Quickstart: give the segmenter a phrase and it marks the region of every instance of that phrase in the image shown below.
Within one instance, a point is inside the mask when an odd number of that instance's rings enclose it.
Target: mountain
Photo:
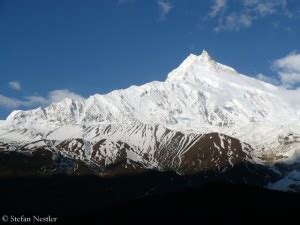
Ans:
[[[164,82],[154,81],[141,86],[134,86],[102,95],[97,94],[83,100],[65,99],[61,102],[53,103],[47,107],[26,111],[13,111],[6,120],[0,122],[0,157],[18,157],[22,154],[29,157],[37,151],[41,154],[48,155],[47,159],[51,166],[47,168],[39,165],[29,171],[34,174],[39,173],[49,174],[58,173],[93,173],[103,176],[111,176],[126,173],[133,173],[151,170],[173,171],[179,174],[210,174],[210,177],[218,177],[230,182],[251,183],[281,190],[300,190],[299,166],[300,138],[300,110],[292,104],[287,96],[291,95],[292,91],[240,74],[234,69],[213,60],[205,50],[198,56],[191,54],[177,68],[170,72]],[[7,163],[5,171],[9,172],[11,164],[4,158],[3,163]],[[35,158],[28,158],[33,162],[40,161]]]

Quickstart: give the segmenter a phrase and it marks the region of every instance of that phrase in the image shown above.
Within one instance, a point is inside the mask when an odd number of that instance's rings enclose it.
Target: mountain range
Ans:
[[[199,56],[191,54],[175,69],[168,74],[165,82],[155,81],[139,86],[131,86],[126,89],[116,90],[104,95],[97,94],[83,100],[73,100],[67,98],[60,102],[53,103],[46,107],[25,111],[17,110],[12,112],[6,120],[0,121],[0,175],[17,175],[94,174],[105,177],[117,176],[155,170],[164,172],[169,171],[182,175],[201,175],[203,182],[220,179],[233,183],[251,184],[283,191],[300,191],[300,104],[295,104],[295,92],[239,73],[235,69],[217,62],[204,50]]]

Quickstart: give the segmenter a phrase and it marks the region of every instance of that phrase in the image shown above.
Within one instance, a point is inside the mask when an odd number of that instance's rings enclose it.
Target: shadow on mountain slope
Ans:
[[[262,216],[270,219],[280,217],[292,217],[297,214],[300,195],[298,194],[276,192],[261,188],[270,182],[280,179],[280,175],[276,173],[267,167],[251,163],[244,160],[231,165],[230,161],[218,170],[204,170],[188,175],[179,175],[173,172],[161,172],[154,170],[144,169],[141,165],[130,163],[132,167],[128,168],[128,159],[124,158],[109,167],[104,171],[109,174],[103,177],[95,176],[95,172],[82,161],[58,155],[54,161],[51,151],[43,149],[37,149],[30,154],[13,151],[3,151],[0,155],[0,215],[50,215],[58,218],[63,222],[79,222],[84,223],[88,220],[105,222],[107,224],[118,222],[124,223],[137,223],[139,217],[144,219],[158,218],[176,223],[181,220],[186,221],[197,218],[201,221],[218,217],[239,218],[250,218]]]

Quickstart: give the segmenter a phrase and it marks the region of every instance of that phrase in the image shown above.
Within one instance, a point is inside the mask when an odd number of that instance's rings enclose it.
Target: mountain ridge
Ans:
[[[196,69],[198,69],[196,75],[200,74],[206,78],[198,82],[194,88],[195,83],[185,82],[181,85],[175,82],[171,77],[179,75],[176,70],[182,66],[183,62],[179,67],[171,72],[165,82],[152,82],[139,86],[132,86],[126,89],[116,90],[104,95],[96,94],[83,101],[74,101],[70,99],[65,99],[61,102],[52,104],[45,108],[38,108],[34,110],[24,111],[13,111],[8,117],[6,121],[15,122],[19,124],[25,121],[23,119],[28,114],[42,120],[51,117],[51,110],[57,111],[53,114],[58,114],[65,109],[70,111],[69,115],[65,115],[65,124],[76,124],[85,123],[84,113],[89,113],[94,110],[97,113],[103,114],[102,118],[86,118],[92,120],[96,120],[96,122],[120,122],[119,115],[125,116],[118,111],[126,112],[125,118],[121,118],[126,122],[132,119],[135,119],[145,123],[152,123],[157,120],[144,119],[144,115],[137,115],[137,108],[143,106],[140,101],[138,105],[130,101],[123,96],[135,97],[137,101],[148,100],[147,95],[153,98],[161,98],[159,99],[150,99],[150,103],[153,105],[151,109],[155,111],[162,106],[164,100],[170,100],[169,104],[178,104],[174,107],[166,109],[172,112],[179,111],[177,114],[183,114],[180,111],[183,107],[177,99],[189,97],[187,92],[193,92],[191,97],[196,98],[202,98],[204,102],[208,97],[212,96],[216,106],[220,105],[224,100],[228,101],[221,107],[226,108],[231,108],[230,104],[234,105],[234,99],[231,92],[227,99],[222,98],[220,93],[210,93],[211,90],[218,89],[221,84],[225,86],[232,83],[233,88],[238,85],[234,82],[241,82],[241,78],[244,86],[248,83],[255,82],[255,91],[263,92],[266,97],[278,97],[272,92],[276,87],[266,83],[244,76],[240,74],[232,79],[228,80],[216,80],[213,76],[214,80],[206,79],[207,77],[212,76],[212,74],[204,74],[203,71],[199,71],[203,65],[201,62]],[[171,117],[159,119],[158,123],[166,125],[171,125],[177,121],[172,115],[165,115]],[[216,64],[205,51],[200,56],[195,57],[205,61],[209,60]],[[190,113],[200,116],[206,112],[187,112],[187,118],[190,119]],[[175,91],[184,93],[177,93],[176,99],[172,99],[173,89],[180,89]],[[140,92],[140,96],[132,96],[132,92]],[[59,122],[59,118],[51,119]],[[185,74],[193,73],[188,70]],[[166,114],[170,112],[157,112]],[[155,92],[160,95],[155,97]],[[211,71],[204,71],[204,73],[208,73]],[[225,73],[229,70],[224,69]],[[280,108],[286,108],[286,105]],[[190,105],[188,109],[192,110]],[[228,99],[232,99],[231,103]],[[227,75],[226,79],[230,78]]]
[[[238,73],[235,69],[215,62],[204,49],[200,56],[191,55],[176,69],[170,72],[164,82],[155,81],[139,86],[131,86],[126,89],[116,90],[104,95],[95,94],[84,100],[65,99],[60,102],[51,104],[47,107],[24,111],[13,111],[6,120],[0,123],[0,141],[8,143],[12,146],[22,146],[29,143],[37,143],[42,140],[59,142],[51,147],[56,151],[64,151],[65,148],[70,149],[64,153],[77,157],[76,151],[82,156],[92,151],[92,147],[100,141],[105,140],[99,147],[103,160],[112,160],[113,163],[117,162],[118,154],[124,154],[118,142],[128,145],[125,150],[127,159],[153,167],[160,168],[156,162],[150,160],[156,155],[167,151],[165,166],[175,160],[182,160],[177,155],[189,153],[187,149],[197,143],[197,137],[214,134],[219,134],[206,146],[221,150],[221,152],[232,151],[228,146],[224,149],[220,136],[226,136],[250,146],[251,151],[249,153],[254,160],[252,164],[268,164],[292,162],[298,163],[297,155],[300,150],[300,145],[297,138],[300,134],[299,114],[285,99],[280,88]],[[212,152],[208,152],[199,145],[193,152],[195,158],[200,151],[204,154],[203,159],[209,159]],[[193,162],[193,158],[189,157],[183,161],[188,164]],[[166,148],[156,147],[168,143]],[[67,145],[63,148],[59,147],[62,143]],[[201,170],[204,164],[200,165],[197,171]],[[230,155],[225,159],[230,161]],[[78,157],[81,161],[87,159]]]

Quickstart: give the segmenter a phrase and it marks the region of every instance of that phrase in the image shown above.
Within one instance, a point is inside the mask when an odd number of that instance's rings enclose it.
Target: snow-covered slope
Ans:
[[[13,111],[6,120],[0,122],[0,141],[8,143],[27,143],[46,139],[62,142],[69,140],[80,140],[95,144],[101,140],[105,139],[105,146],[117,146],[118,141],[128,144],[127,152],[129,157],[133,157],[137,161],[142,163],[145,161],[136,159],[146,154],[154,158],[157,143],[161,144],[170,142],[180,132],[185,136],[180,143],[183,147],[177,146],[172,149],[176,154],[187,148],[194,141],[202,135],[216,132],[228,135],[252,146],[251,156],[258,162],[273,163],[280,161],[298,162],[300,127],[299,110],[286,99],[290,91],[241,74],[234,69],[214,61],[205,50],[200,56],[190,54],[179,67],[170,72],[164,82],[155,81],[141,86],[132,86],[126,89],[117,90],[105,95],[96,94],[84,100],[77,100],[65,99],[61,102],[53,103],[47,107],[26,111]],[[116,157],[115,147],[107,148]],[[157,161],[149,159],[153,166],[157,165]],[[165,132],[169,129],[173,132]]]
[[[169,74],[165,82],[153,82],[140,86],[132,86],[123,90],[117,90],[105,95],[96,94],[85,100],[77,101],[66,99],[61,102],[52,104],[45,108],[39,108],[28,111],[13,111],[1,126],[3,130],[12,129],[32,129],[44,135],[64,125],[79,125],[84,127],[102,124],[118,123],[123,124],[135,123],[136,121],[147,124],[160,124],[173,130],[197,132],[201,133],[218,131],[241,139],[262,149],[277,140],[279,135],[288,135],[295,125],[298,130],[300,125],[297,110],[287,102],[281,88],[241,74],[234,69],[216,62],[205,52],[198,56],[191,55],[176,69]],[[267,130],[273,129],[272,136],[258,141]],[[68,138],[69,132],[62,132],[60,139]],[[286,127],[280,133],[276,133],[277,127]]]
[[[182,127],[199,129],[213,125],[218,126],[238,126],[242,123],[247,123],[269,119],[273,121],[283,118],[291,119],[296,117],[296,113],[280,95],[279,88],[267,83],[239,74],[234,69],[214,62],[205,51],[199,56],[191,55],[176,69],[169,74],[166,82],[153,82],[140,86],[132,86],[123,90],[117,90],[105,95],[95,95],[81,101],[74,101],[66,99],[58,103],[54,103],[47,107],[28,111],[14,111],[7,119],[11,124],[15,124],[19,127],[33,127],[42,131],[56,128],[62,125],[72,124],[91,125],[103,123],[127,122],[137,120],[144,123],[159,123],[173,128]]]

